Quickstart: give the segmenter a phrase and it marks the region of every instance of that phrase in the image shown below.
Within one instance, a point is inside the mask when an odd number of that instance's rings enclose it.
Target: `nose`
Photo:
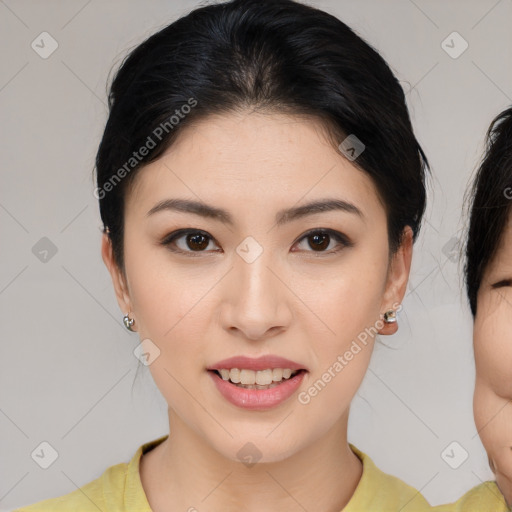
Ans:
[[[226,285],[225,296],[222,306],[221,318],[224,328],[244,338],[252,340],[259,340],[268,338],[288,329],[293,316],[291,306],[291,299],[293,295],[287,286],[285,273],[281,266],[277,265],[269,251],[264,251],[255,261],[249,262],[240,257],[236,257]]]

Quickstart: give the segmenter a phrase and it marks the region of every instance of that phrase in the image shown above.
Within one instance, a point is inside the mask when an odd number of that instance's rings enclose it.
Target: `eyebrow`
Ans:
[[[276,215],[276,224],[279,226],[299,219],[309,215],[332,211],[341,211],[357,215],[364,221],[365,217],[361,210],[353,204],[344,200],[331,198],[327,198],[308,203],[300,206],[278,211]],[[153,208],[147,212],[146,217],[153,215],[158,212],[165,211],[175,211],[195,214],[206,218],[210,218],[231,226],[234,226],[234,220],[232,215],[227,211],[198,201],[183,199],[165,199],[156,204]]]

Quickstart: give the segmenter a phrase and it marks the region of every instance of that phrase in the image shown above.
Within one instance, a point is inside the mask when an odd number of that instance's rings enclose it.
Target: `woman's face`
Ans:
[[[473,336],[476,368],[476,378],[474,398],[474,408],[475,422],[481,439],[489,456],[491,466],[496,473],[496,481],[509,503],[512,503],[512,403],[512,374],[510,370],[512,363],[512,218],[510,216],[495,257],[485,271],[478,294]]]
[[[126,201],[124,242],[126,283],[112,265],[110,246],[104,236],[103,257],[111,272],[122,312],[130,311],[141,340],[145,340],[146,351],[158,354],[148,368],[169,406],[170,421],[192,432],[217,452],[232,460],[241,459],[240,449],[259,451],[260,463],[282,459],[345,427],[350,403],[367,369],[376,332],[391,334],[397,325],[382,326],[381,313],[402,301],[410,266],[412,239],[410,228],[400,251],[390,261],[386,215],[371,179],[325,141],[319,122],[282,115],[247,113],[211,117],[184,130],[166,154],[140,171]],[[239,377],[247,382],[279,381],[283,369],[302,369],[297,376],[267,389],[243,389],[213,372],[212,367],[226,370],[243,369]],[[269,355],[288,359],[291,363],[269,359],[258,365],[250,362],[217,363],[236,356],[254,359]],[[184,207],[153,209],[163,201],[194,202],[193,212]],[[329,202],[328,206],[306,207],[316,202]],[[228,377],[238,381],[235,370]]]

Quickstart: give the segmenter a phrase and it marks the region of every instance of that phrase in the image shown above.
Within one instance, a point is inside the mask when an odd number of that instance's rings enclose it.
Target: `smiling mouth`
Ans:
[[[306,372],[304,369],[296,370],[277,368],[258,371],[241,369],[231,369],[209,370],[208,371],[215,373],[218,377],[234,386],[241,388],[262,390],[277,387],[291,379],[297,375]]]

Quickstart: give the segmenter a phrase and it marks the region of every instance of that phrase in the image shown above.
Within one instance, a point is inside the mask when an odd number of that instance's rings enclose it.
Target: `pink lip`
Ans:
[[[264,410],[278,405],[290,397],[298,388],[301,384],[306,371],[302,371],[278,385],[269,389],[249,389],[238,387],[230,382],[223,380],[213,369],[207,372],[211,377],[220,393],[232,404],[239,407],[252,410]],[[225,363],[225,360],[220,363]],[[237,366],[230,366],[232,368]],[[290,366],[285,367],[290,368]]]
[[[222,360],[206,368],[209,370],[230,369],[236,368],[240,369],[261,370],[278,368],[296,370],[307,369],[305,366],[293,361],[274,355],[265,355],[258,358],[252,358],[244,356],[237,356]]]

